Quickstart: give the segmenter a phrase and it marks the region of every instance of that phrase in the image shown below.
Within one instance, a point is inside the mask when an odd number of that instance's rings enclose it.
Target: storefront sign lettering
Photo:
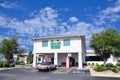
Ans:
[[[51,42],[51,49],[60,49],[61,45],[61,42]]]

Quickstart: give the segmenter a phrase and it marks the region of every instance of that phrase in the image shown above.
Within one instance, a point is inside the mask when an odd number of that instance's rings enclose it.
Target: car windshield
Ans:
[[[40,64],[42,65],[51,65],[51,62],[44,62],[42,63]]]

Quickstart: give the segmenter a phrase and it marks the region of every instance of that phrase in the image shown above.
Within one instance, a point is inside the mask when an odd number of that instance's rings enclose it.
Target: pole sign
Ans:
[[[61,42],[51,42],[51,49],[60,49],[61,45]]]

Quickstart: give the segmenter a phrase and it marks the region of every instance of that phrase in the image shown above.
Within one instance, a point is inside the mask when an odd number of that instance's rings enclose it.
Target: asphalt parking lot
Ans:
[[[113,78],[109,77],[111,78],[103,77],[91,77],[89,72],[87,69],[86,71],[82,70],[83,71],[79,70],[75,70],[73,69],[71,70],[67,73],[62,73],[58,74],[60,73],[54,73],[58,70],[59,70],[59,69],[51,71],[47,72],[46,71],[42,71],[40,72],[33,68],[15,68],[17,69],[2,70],[0,72],[0,80],[120,80],[119,78]]]

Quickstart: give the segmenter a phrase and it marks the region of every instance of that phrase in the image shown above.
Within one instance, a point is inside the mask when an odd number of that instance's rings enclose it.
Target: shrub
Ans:
[[[91,66],[94,66],[94,63],[92,63]]]
[[[113,65],[113,68],[117,68],[117,65]]]
[[[116,65],[120,67],[120,63],[119,61]]]
[[[98,62],[97,64],[96,62],[96,66],[99,66]]]
[[[19,63],[19,65],[26,65],[24,64],[26,63],[23,62]]]
[[[112,63],[108,63],[107,62],[106,67],[113,67],[113,64]]]
[[[15,62],[16,65],[25,65],[25,63],[23,62]]]
[[[16,66],[17,65],[21,62],[16,61],[18,62],[15,62]]]
[[[99,69],[97,68],[99,67],[95,66],[94,65],[93,70],[97,71]]]
[[[111,70],[112,68],[113,67],[108,67],[110,66],[106,67],[106,70]]]
[[[92,64],[88,63],[89,66]]]
[[[112,71],[116,73],[120,72],[119,71],[119,69],[117,68],[112,68]]]
[[[4,67],[3,66],[3,63],[0,63],[0,68]]]
[[[25,63],[28,64],[30,64],[30,62]]]
[[[15,67],[15,63],[0,63],[0,68],[5,67]]]
[[[3,63],[3,67],[9,67],[9,63]]]
[[[104,66],[104,64],[101,64],[101,66]]]
[[[15,67],[15,63],[11,63],[10,62],[9,67]]]
[[[101,66],[96,66],[95,65],[94,70],[100,72],[105,70],[105,67]]]
[[[19,62],[19,65],[25,65],[25,63],[23,62]]]

